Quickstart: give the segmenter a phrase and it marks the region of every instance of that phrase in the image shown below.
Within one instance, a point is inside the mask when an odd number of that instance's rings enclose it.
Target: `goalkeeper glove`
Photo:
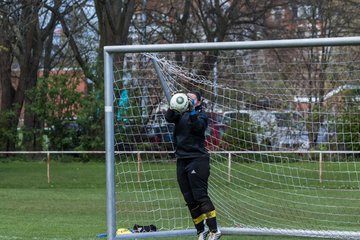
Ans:
[[[198,113],[196,111],[195,108],[196,101],[193,99],[188,99],[190,100],[189,105],[189,107],[190,115],[194,115]]]

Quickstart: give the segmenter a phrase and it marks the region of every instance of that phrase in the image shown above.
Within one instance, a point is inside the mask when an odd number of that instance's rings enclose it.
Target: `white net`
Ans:
[[[341,47],[321,47],[307,48],[186,52],[147,54],[133,53],[124,55],[114,68],[115,103],[115,151],[125,151],[116,155],[116,181],[117,218],[119,227],[130,227],[135,224],[146,225],[153,224],[162,230],[186,229],[193,228],[192,221],[179,190],[176,179],[173,139],[172,134],[173,126],[165,122],[164,113],[167,108],[167,102],[152,60],[157,63],[170,92],[199,90],[202,94],[210,121],[206,138],[206,145],[211,154],[211,171],[209,191],[218,212],[219,224],[223,227],[239,227],[323,230],[357,231],[360,220],[360,171],[360,48],[352,46]]]

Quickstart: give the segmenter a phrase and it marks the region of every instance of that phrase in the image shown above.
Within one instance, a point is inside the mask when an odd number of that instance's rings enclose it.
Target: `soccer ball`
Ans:
[[[170,101],[170,108],[177,111],[181,113],[186,111],[188,109],[189,105],[189,100],[187,95],[183,93],[177,93],[173,95]]]

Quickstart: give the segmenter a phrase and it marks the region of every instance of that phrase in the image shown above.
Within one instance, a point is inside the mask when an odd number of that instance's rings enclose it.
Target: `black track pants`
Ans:
[[[208,180],[210,173],[210,168],[209,157],[205,157],[195,158],[177,159],[177,178],[179,186],[184,198],[185,202],[189,205],[197,205],[206,202],[210,201],[208,194]]]

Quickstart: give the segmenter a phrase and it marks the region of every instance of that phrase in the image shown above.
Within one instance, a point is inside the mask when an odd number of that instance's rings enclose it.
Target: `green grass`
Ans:
[[[105,200],[105,168],[104,164],[98,163],[63,163],[51,162],[51,183],[48,184],[47,179],[46,162],[9,162],[0,164],[0,239],[95,239],[96,234],[106,232]]]
[[[32,239],[36,240],[47,239],[59,240],[72,239],[97,239],[95,235],[106,232],[106,221],[105,164],[98,162],[81,163],[77,162],[62,162],[52,161],[51,166],[51,183],[47,182],[46,161],[12,161],[10,162],[0,162],[0,239]],[[236,236],[225,236],[221,239],[228,240],[242,239],[247,240],[302,239],[304,238],[276,237]],[[163,187],[174,187],[176,183],[169,181],[165,181]],[[150,174],[162,174],[166,177],[162,171],[154,172]],[[147,173],[142,173],[141,178],[148,178]],[[180,239],[195,239],[195,237],[184,237]],[[254,192],[255,197],[261,190]],[[271,194],[267,191],[262,194]],[[132,178],[137,178],[136,173]],[[145,164],[142,168],[147,168]],[[167,193],[163,193],[165,198]]]
[[[358,229],[359,216],[357,213],[360,208],[359,176],[357,173],[360,166],[359,162],[328,162],[323,164],[323,182],[319,181],[318,162],[308,162],[260,163],[245,163],[233,162],[231,182],[227,182],[227,161],[213,161],[212,166],[209,190],[219,214],[219,221],[222,226],[234,226],[240,223],[249,226],[256,226],[278,228],[294,228],[343,230],[354,231]],[[179,193],[175,177],[175,163],[162,163],[146,162],[142,163],[141,182],[137,182],[137,161],[130,162],[123,161],[118,164],[119,180],[119,190],[123,201],[120,207],[122,218],[127,220],[126,225],[138,220],[138,215],[134,215],[133,211],[139,212],[147,208],[159,210],[140,216],[143,221],[150,222],[161,218],[170,212],[173,208],[166,209],[166,203],[171,203],[178,211],[176,215],[186,216],[187,211]],[[162,222],[162,227],[180,226],[189,227],[192,223],[186,222],[186,218]],[[145,195],[149,199],[163,199],[162,208],[156,208],[157,202],[139,202],[134,204],[132,199],[143,199]]]

